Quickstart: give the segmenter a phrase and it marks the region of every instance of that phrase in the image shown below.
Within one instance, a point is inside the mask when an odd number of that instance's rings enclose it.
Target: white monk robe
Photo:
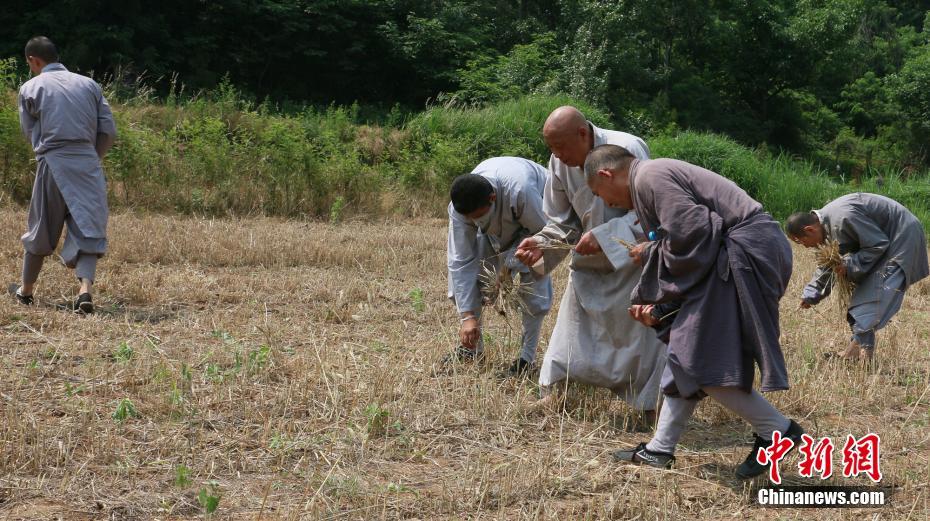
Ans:
[[[574,244],[586,231],[592,231],[604,252],[584,257],[571,251],[570,274],[540,374],[541,395],[552,391],[554,386],[568,380],[611,389],[638,410],[654,410],[657,406],[660,382],[666,359],[666,347],[651,328],[644,327],[629,316],[630,296],[640,277],[641,269],[633,264],[627,249],[613,239],[635,242],[644,235],[634,213],[608,207],[589,190],[582,168],[566,165],[553,155],[549,164],[550,172],[544,198],[544,207],[549,223],[535,238],[543,242],[562,241]],[[600,129],[589,123],[594,135],[594,145],[611,144],[622,146],[638,158],[648,159],[648,147],[640,138],[626,133]],[[565,250],[545,250],[541,266],[533,267],[547,273],[551,272],[566,254]]]
[[[517,274],[528,286],[518,294],[523,303],[521,314],[522,325],[521,358],[529,362],[534,362],[542,322],[551,306],[552,288],[550,276],[534,277],[527,268],[514,257],[517,245],[524,239],[541,230],[546,222],[542,199],[547,177],[546,168],[526,159],[514,157],[498,157],[483,161],[470,174],[482,176],[492,184],[496,197],[489,212],[476,222],[460,214],[449,204],[449,229],[447,251],[448,279],[448,295],[456,305],[459,313],[472,312],[481,317],[482,297],[479,279],[483,265],[497,273],[504,267]],[[479,337],[478,353],[484,349]]]

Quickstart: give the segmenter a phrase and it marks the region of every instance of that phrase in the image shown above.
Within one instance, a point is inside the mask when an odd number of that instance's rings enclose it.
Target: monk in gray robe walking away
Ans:
[[[642,414],[639,427],[653,428],[659,395],[659,384],[665,361],[665,346],[649,331],[639,326],[625,311],[629,305],[629,295],[642,270],[632,263],[627,251],[616,239],[635,242],[643,233],[635,214],[622,209],[608,208],[591,191],[585,181],[582,168],[586,155],[593,147],[607,143],[622,145],[639,158],[648,159],[649,151],[644,140],[627,133],[601,129],[592,125],[577,108],[565,106],[554,110],[545,122],[542,136],[552,152],[549,164],[550,176],[546,184],[544,207],[548,222],[543,229],[520,245],[517,255],[525,264],[545,273],[553,271],[567,255],[571,255],[569,281],[562,298],[556,322],[540,372],[541,404],[555,400],[557,391],[571,381],[610,389]],[[574,251],[549,247],[552,243],[574,245]]]
[[[32,304],[34,287],[45,258],[54,252],[64,226],[69,230],[60,254],[64,264],[74,270],[80,283],[79,295],[73,305],[75,312],[92,313],[94,309],[91,294],[98,258],[106,254],[107,244],[106,231],[108,215],[106,182],[100,161],[112,145],[116,135],[116,128],[110,108],[98,84],[89,78],[69,72],[60,62],[56,47],[48,38],[40,36],[29,40],[25,48],[26,59],[34,77],[21,86],[18,98],[20,121],[23,132],[32,144],[37,159],[37,171],[28,213],[27,230],[22,239],[25,251],[21,285],[11,285],[10,290],[22,304]]]
[[[795,213],[787,221],[786,230],[791,239],[808,248],[822,245],[828,240],[836,240],[844,262],[833,270],[820,266],[802,292],[801,308],[811,308],[829,295],[837,276],[844,276],[855,285],[847,311],[847,320],[852,331],[852,337],[845,351],[840,354],[843,359],[871,361],[875,350],[875,332],[884,327],[900,309],[906,289],[929,274],[926,233],[917,217],[901,204],[884,196],[866,193],[853,193],[836,199],[819,210]]]
[[[523,239],[538,232],[546,223],[543,207],[543,195],[547,174],[544,167],[531,161],[515,157],[498,157],[483,161],[470,173],[458,177],[453,181],[450,192],[447,256],[449,297],[455,304],[460,315],[459,347],[442,361],[445,367],[454,360],[465,361],[480,357],[484,353],[481,329],[482,304],[485,297],[500,291],[501,284],[511,284],[514,278],[518,279],[517,293],[522,321],[521,351],[508,370],[510,376],[526,375],[534,362],[542,323],[551,306],[553,292],[550,276],[534,277],[528,268],[514,258],[517,244]]]
[[[665,468],[672,466],[676,446],[700,399],[707,395],[751,424],[756,432],[754,448],[735,473],[742,478],[756,477],[769,467],[758,462],[756,453],[769,446],[775,430],[799,444],[804,429],[778,411],[753,387],[755,365],[760,368],[762,392],[788,389],[787,371],[779,340],[778,304],[787,286],[792,268],[791,247],[779,224],[732,181],[701,167],[673,159],[640,160],[621,147],[606,145],[594,149],[586,159],[585,170],[590,189],[610,206],[636,210],[644,230],[653,240],[636,245],[628,254],[645,267],[632,295],[631,316],[649,326],[665,326],[669,358],[661,381],[665,396],[653,440],[614,454],[614,459]]]

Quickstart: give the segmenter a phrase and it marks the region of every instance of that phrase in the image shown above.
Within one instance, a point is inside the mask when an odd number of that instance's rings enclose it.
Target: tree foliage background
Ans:
[[[644,134],[679,129],[721,132],[743,143],[786,150],[827,164],[845,163],[859,169],[879,164],[909,171],[930,164],[930,2],[870,0],[506,0],[163,0],[157,3],[138,0],[12,0],[0,13],[0,56],[21,57],[24,42],[34,34],[47,34],[62,47],[62,61],[74,70],[132,78],[143,74],[164,93],[181,84],[188,93],[211,88],[225,80],[258,100],[267,99],[280,106],[360,103],[372,115],[421,110],[429,100],[454,100],[471,104],[492,104],[532,93],[566,93],[608,111],[617,127]]]

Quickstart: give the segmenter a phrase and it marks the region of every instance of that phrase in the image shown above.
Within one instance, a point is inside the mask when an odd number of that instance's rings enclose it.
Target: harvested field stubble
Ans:
[[[880,433],[884,484],[895,487],[890,507],[852,510],[770,510],[753,506],[745,485],[732,477],[732,470],[749,449],[749,427],[711,402],[702,404],[681,444],[675,472],[614,465],[609,452],[644,439],[619,429],[631,412],[603,391],[575,390],[575,407],[561,415],[537,416],[526,411],[537,395],[533,383],[499,380],[497,374],[519,350],[519,326],[488,312],[486,334],[489,363],[482,367],[459,366],[450,376],[431,377],[430,364],[455,345],[458,320],[446,298],[444,221],[333,225],[268,219],[221,220],[116,214],[111,221],[111,253],[100,265],[97,315],[82,320],[51,306],[75,286],[68,271],[48,261],[37,292],[40,305],[33,310],[0,300],[0,402],[0,516],[11,519],[180,519],[201,517],[212,500],[220,499],[214,517],[237,519],[447,519],[790,518],[926,518],[928,514],[928,439],[930,286],[925,281],[909,293],[897,318],[879,334],[876,369],[870,373],[821,356],[847,341],[846,325],[838,315],[795,310],[802,286],[814,268],[811,255],[797,254],[796,272],[783,305],[782,326],[792,390],[770,395],[779,407],[817,436],[831,436],[838,445],[846,434]],[[3,272],[13,281],[20,268],[23,210],[0,210]],[[795,454],[782,463],[788,485],[798,482]],[[555,284],[560,296],[568,270],[560,270]],[[545,320],[544,341],[554,324],[554,312]],[[830,484],[868,484],[839,477]]]

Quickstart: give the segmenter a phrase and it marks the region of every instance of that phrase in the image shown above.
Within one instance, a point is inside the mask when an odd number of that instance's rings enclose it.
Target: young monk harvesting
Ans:
[[[843,276],[855,284],[846,316],[853,334],[848,346],[840,356],[845,359],[871,361],[875,347],[875,332],[884,327],[900,308],[906,288],[929,275],[926,235],[920,221],[902,205],[889,198],[869,193],[855,193],[840,197],[818,210],[792,214],[786,224],[786,230],[792,240],[809,248],[824,244],[828,240],[836,240],[844,262],[833,269],[819,267],[803,292],[801,308],[811,308],[830,294],[836,276]]]
[[[542,197],[548,175],[544,167],[526,159],[514,157],[497,157],[484,160],[469,174],[461,175],[453,181],[450,191],[448,244],[447,248],[448,294],[460,314],[459,347],[443,361],[445,366],[456,360],[471,360],[482,355],[481,323],[482,296],[480,275],[491,270],[498,278],[517,275],[522,285],[518,297],[521,301],[522,327],[521,351],[508,370],[510,376],[526,375],[534,362],[543,320],[551,306],[553,292],[550,276],[535,278],[529,269],[514,257],[517,245],[523,239],[540,231],[546,223]]]
[[[779,341],[778,303],[787,286],[792,267],[791,248],[778,223],[733,182],[698,166],[671,159],[638,160],[621,147],[607,145],[594,148],[585,161],[585,173],[590,189],[610,206],[636,210],[645,231],[656,240],[641,244],[629,253],[644,269],[632,296],[631,315],[647,325],[659,323],[652,306],[672,303],[679,309],[669,318],[668,359],[661,383],[665,398],[653,439],[632,449],[615,452],[614,459],[662,468],[673,465],[675,447],[700,399],[707,395],[751,424],[757,433],[752,451],[735,472],[742,478],[756,477],[768,468],[756,461],[757,452],[770,445],[774,430],[798,443],[804,430],[786,417],[753,389],[754,365],[760,367],[762,392],[789,388],[786,368]]]

